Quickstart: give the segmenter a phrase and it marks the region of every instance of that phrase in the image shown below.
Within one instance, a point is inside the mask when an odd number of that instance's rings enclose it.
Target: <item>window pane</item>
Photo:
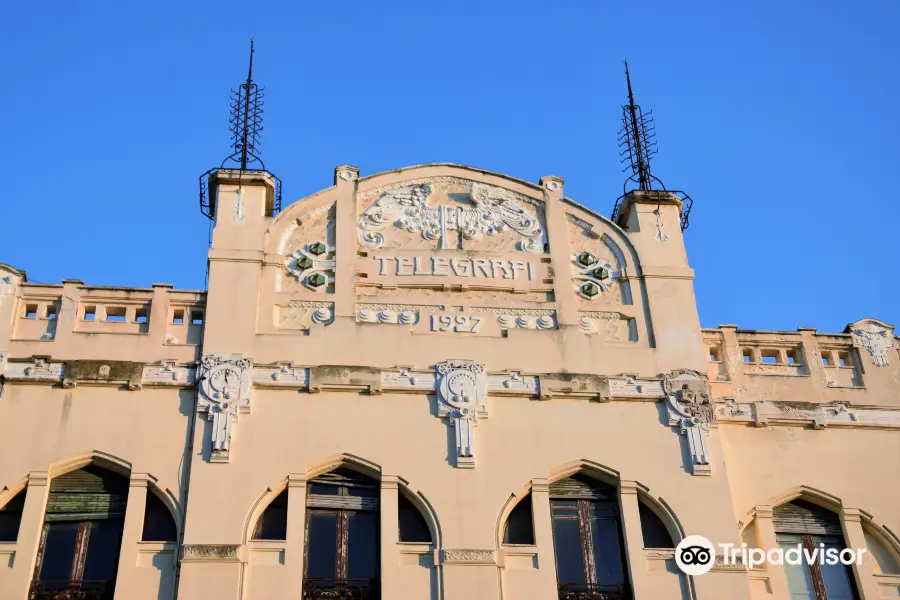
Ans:
[[[430,531],[426,522],[423,516],[410,500],[401,493],[398,497],[399,523],[399,540],[402,542],[415,542],[428,543],[432,541]]]
[[[674,548],[673,542],[669,533],[661,519],[648,507],[639,502],[639,508],[644,548]]]
[[[92,581],[115,580],[124,521],[118,520],[91,521],[85,565],[82,579]]]
[[[254,532],[253,539],[266,540],[286,540],[287,512],[287,503],[288,493],[286,489],[270,503],[261,515]]]
[[[142,536],[142,541],[173,542],[177,541],[177,536],[175,522],[169,510],[156,494],[148,490]]]
[[[806,564],[790,565],[785,563],[784,566],[788,581],[790,600],[816,600],[815,594],[810,574],[809,568]],[[776,539],[779,546],[785,550],[798,547],[796,545],[802,545],[801,535],[777,534]]]
[[[334,578],[337,549],[337,514],[332,512],[311,511],[308,516],[307,577],[312,578]]]
[[[40,579],[44,581],[68,581],[70,577],[75,548],[78,523],[73,522],[48,523],[48,530],[43,553],[43,557],[40,574]]]
[[[592,521],[591,526],[594,551],[595,568],[597,575],[597,584],[620,585],[625,582],[619,538],[618,520],[608,519],[600,519]]]
[[[378,578],[379,539],[378,532],[378,513],[372,512],[349,512],[349,523],[348,578]]]
[[[25,498],[26,490],[22,490],[5,505],[0,510],[0,542],[15,542],[17,539]]]
[[[529,494],[516,505],[511,512],[507,520],[503,543],[508,544],[519,544],[534,545],[534,538],[532,514],[532,504],[531,495]]]
[[[309,487],[309,493],[316,495],[340,495],[340,487],[333,485],[311,484]]]
[[[828,600],[854,600],[855,596],[852,590],[850,567],[839,562],[835,565],[820,565],[822,576],[824,582]],[[821,542],[825,542],[825,546],[826,550],[833,548],[839,551],[845,548],[843,543],[830,542],[827,540],[816,536],[812,538],[816,546]]]
[[[556,561],[557,575],[559,583],[585,583],[586,581],[583,564],[578,519],[553,518],[553,532]]]

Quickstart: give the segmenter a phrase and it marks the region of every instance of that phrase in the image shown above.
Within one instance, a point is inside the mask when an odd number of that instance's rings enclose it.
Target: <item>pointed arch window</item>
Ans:
[[[42,600],[59,597],[89,600],[112,600],[114,592],[129,484],[127,478],[93,465],[51,479],[44,524],[41,535],[30,600]]]
[[[773,521],[778,545],[785,550],[800,547],[810,552],[834,549],[841,550],[846,547],[841,524],[836,514],[822,507],[803,500],[796,500],[773,509]],[[859,597],[850,567],[840,564],[832,565],[815,563],[811,564],[802,561],[797,565],[784,564],[791,600],[857,600]]]
[[[432,537],[430,529],[427,522],[421,513],[411,500],[402,493],[398,493],[398,504],[399,542],[422,543],[432,543]]]
[[[22,490],[12,498],[2,507],[0,507],[0,542],[15,542],[17,541],[27,488]]]
[[[579,474],[550,484],[550,505],[559,594],[561,600],[589,598],[607,600],[630,600],[631,596],[628,584],[617,491],[615,487]]]
[[[660,517],[648,506],[640,500],[639,507],[643,544],[643,548],[663,548],[667,549],[676,547],[666,526]]]
[[[171,513],[162,500],[152,491],[148,489],[146,503],[144,520],[141,541],[166,542],[177,542],[177,529]]]
[[[317,600],[329,598],[356,598],[374,600],[378,598],[380,565],[379,511],[380,483],[346,468],[340,468],[310,480],[307,486],[306,559],[303,596],[304,600]]]
[[[254,540],[286,540],[287,532],[288,491],[285,489],[267,506],[257,522],[252,538]]]

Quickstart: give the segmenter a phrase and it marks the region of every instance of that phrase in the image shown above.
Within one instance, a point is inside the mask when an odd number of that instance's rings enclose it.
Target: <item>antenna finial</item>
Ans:
[[[236,89],[231,91],[229,129],[232,135],[232,153],[222,161],[219,167],[208,171],[201,176],[201,211],[207,216],[213,219],[213,212],[203,178],[220,169],[238,169],[242,172],[266,172],[276,180],[277,188],[272,209],[273,214],[280,210],[281,192],[281,184],[279,179],[267,171],[260,157],[261,133],[263,129],[263,120],[264,88],[258,86],[253,80],[252,72],[255,49],[254,38],[251,36],[247,80]]]

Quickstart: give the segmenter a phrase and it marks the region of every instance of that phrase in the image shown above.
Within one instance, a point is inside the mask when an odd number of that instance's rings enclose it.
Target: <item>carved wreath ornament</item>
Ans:
[[[483,234],[490,235],[511,229],[526,238],[519,243],[520,250],[536,253],[543,251],[542,238],[544,233],[536,216],[530,215],[511,191],[474,182],[471,185],[472,208],[444,205],[428,206],[428,200],[432,192],[431,184],[421,184],[397,188],[389,191],[371,205],[360,217],[358,224],[359,242],[365,247],[375,249],[382,247],[385,241],[383,231],[392,224],[410,232],[420,232],[426,240],[439,240],[441,249],[450,249],[449,231],[459,231],[466,240],[477,239]]]

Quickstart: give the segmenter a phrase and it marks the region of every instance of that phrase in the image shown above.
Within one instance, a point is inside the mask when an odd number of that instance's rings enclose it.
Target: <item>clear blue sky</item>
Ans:
[[[615,142],[625,90],[622,59],[630,60],[638,102],[655,113],[660,151],[653,169],[670,188],[687,190],[696,200],[686,238],[703,326],[734,322],[743,328],[840,330],[849,322],[869,315],[899,326],[900,192],[894,177],[900,157],[900,1],[614,2],[610,1],[480,2],[382,2],[5,2],[0,10],[0,66],[3,133],[0,161],[6,172],[0,204],[0,260],[25,270],[33,281],[53,282],[76,277],[90,284],[140,286],[160,281],[198,290],[204,286],[208,223],[198,210],[197,176],[228,155],[228,92],[245,77],[248,39],[253,34],[257,44],[255,76],[268,92],[263,151],[267,166],[284,180],[286,204],[330,185],[336,164],[357,164],[365,174],[421,163],[450,162],[472,165],[535,181],[544,173],[565,177],[567,195],[607,216],[623,185]]]

